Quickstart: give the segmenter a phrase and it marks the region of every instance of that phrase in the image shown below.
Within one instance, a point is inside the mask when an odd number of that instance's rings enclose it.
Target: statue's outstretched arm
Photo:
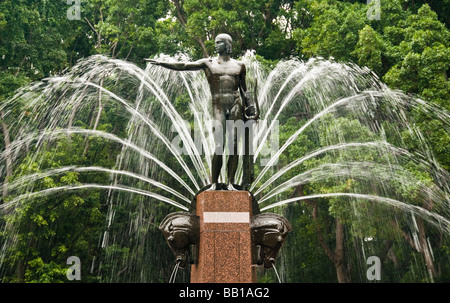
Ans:
[[[164,67],[172,70],[181,71],[193,71],[205,69],[206,65],[204,60],[200,60],[195,62],[167,62],[159,61],[151,59],[144,59],[154,65],[156,65]]]

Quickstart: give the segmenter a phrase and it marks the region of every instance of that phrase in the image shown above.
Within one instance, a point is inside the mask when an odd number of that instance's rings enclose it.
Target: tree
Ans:
[[[392,88],[396,88],[408,93],[417,95],[428,101],[436,104],[440,107],[448,109],[450,96],[448,76],[449,60],[449,32],[444,23],[440,22],[436,13],[432,11],[429,5],[425,4],[414,14],[415,4],[405,10],[400,1],[394,0],[383,4],[382,11],[382,16],[380,20],[370,20],[366,18],[367,6],[358,2],[352,3],[336,1],[301,1],[302,5],[297,4],[296,8],[299,14],[305,10],[314,17],[307,28],[299,27],[295,29],[293,37],[297,44],[297,49],[301,57],[309,58],[318,56],[326,58],[333,58],[338,61],[354,62],[361,66],[366,66],[370,68]],[[438,161],[447,170],[449,166],[447,154],[450,146],[448,135],[444,133],[443,126],[436,121],[417,117],[420,128],[427,136]]]
[[[89,27],[91,40],[94,45],[96,53],[106,54],[114,58],[120,58],[142,64],[142,59],[157,52],[157,44],[158,38],[155,32],[155,25],[157,20],[166,16],[168,9],[168,4],[166,1],[152,0],[136,0],[118,1],[108,0],[106,1],[98,0],[89,1],[87,12],[84,20]]]
[[[5,256],[4,264],[8,264],[2,268],[7,274],[2,275],[1,282],[27,282],[54,283],[67,281],[66,274],[68,267],[66,263],[68,257],[74,255],[83,260],[81,269],[84,282],[95,282],[98,278],[89,274],[93,260],[98,253],[98,236],[101,232],[104,220],[103,200],[97,191],[69,192],[71,191],[49,196],[43,195],[32,198],[26,198],[26,202],[5,214],[9,228],[2,232],[2,240],[10,241]],[[59,141],[56,145],[42,152],[39,163],[34,160],[32,156],[26,157],[17,168],[12,181],[18,181],[22,177],[32,174],[38,174],[47,169],[63,166],[67,163],[72,165],[81,161],[82,138],[77,138],[73,141],[69,140]],[[84,177],[74,172],[68,172],[63,174],[39,178],[33,182],[33,188],[35,192],[67,185],[71,186],[85,181]],[[9,201],[23,193],[23,184],[18,183],[8,196]],[[99,175],[94,178],[104,178]]]
[[[223,32],[230,34],[234,40],[233,46],[235,54],[242,54],[247,50],[253,50],[269,59],[290,55],[290,32],[293,26],[294,19],[293,10],[294,1],[281,0],[266,2],[250,0],[216,1],[190,0],[186,1],[172,0],[173,14],[186,32],[187,36],[181,37],[181,41],[185,42],[188,49],[194,49],[193,58],[207,57],[213,54],[215,36]]]
[[[363,29],[359,31],[359,38],[358,42],[355,47],[353,53],[358,60],[358,64],[362,66],[366,66],[378,74],[383,74],[383,64],[384,42],[380,34],[375,31],[370,25],[366,25]]]
[[[425,5],[419,9],[418,14],[409,16],[397,29],[387,28],[387,37],[391,45],[388,50],[394,56],[398,58],[396,64],[384,75],[384,80],[391,86],[397,87],[406,92],[423,95],[429,101],[437,103],[444,107],[448,107],[445,101],[449,98],[449,88],[447,71],[450,64],[450,51],[449,47],[450,33],[441,22],[438,21],[436,13],[432,11],[428,5]],[[394,39],[400,34],[404,37],[401,41]]]
[[[304,10],[314,17],[310,23],[310,26],[303,28],[301,27],[294,30],[294,38],[297,42],[297,49],[300,55],[308,58],[318,56],[326,58],[332,57],[341,61],[356,61],[353,53],[351,52],[355,47],[358,41],[358,32],[363,28],[367,21],[365,16],[364,9],[359,3],[350,4],[337,1],[304,1],[305,6],[301,6],[297,5],[297,10],[299,14]]]
[[[75,39],[78,28],[77,23],[68,20],[65,13],[68,7],[66,3],[61,1],[53,2],[46,2],[43,6],[40,1],[29,0],[25,1],[8,1],[1,2],[0,7],[1,13],[0,17],[0,51],[2,55],[1,67],[2,75],[11,74],[18,78],[18,84],[22,84],[24,80],[33,80],[55,74],[67,67],[70,56],[70,48]],[[11,91],[5,92],[0,92],[3,97],[14,90],[15,86],[10,86]]]
[[[396,58],[396,64],[384,75],[383,79],[389,85],[400,89],[408,93],[416,94],[428,101],[448,110],[450,106],[450,85],[447,74],[450,64],[450,32],[442,23],[438,21],[436,13],[432,11],[428,5],[423,5],[416,14],[410,16],[396,28],[386,28],[387,38],[390,43],[386,51]],[[436,121],[417,116],[417,120],[420,128],[427,136],[438,161],[448,170],[450,164],[447,156],[450,146],[450,138],[443,130],[443,126]],[[404,38],[400,40],[396,39],[400,34]]]
[[[58,73],[67,67],[70,59],[76,60],[70,51],[72,43],[76,40],[76,33],[78,29],[76,22],[70,22],[66,17],[67,5],[61,1],[46,2],[42,6],[40,1],[29,0],[25,1],[11,1],[7,0],[0,3],[0,83],[0,105],[19,88],[32,81]],[[14,134],[10,134],[10,126],[4,118],[6,113],[2,110],[0,114],[2,133],[2,145],[7,151],[11,142],[14,138]],[[12,177],[12,161],[8,152],[6,158],[7,174],[0,179],[6,181]],[[7,196],[7,183],[5,181],[3,194]]]

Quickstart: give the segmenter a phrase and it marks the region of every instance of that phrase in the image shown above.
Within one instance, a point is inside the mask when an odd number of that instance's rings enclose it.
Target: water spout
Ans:
[[[55,187],[42,190],[35,192],[27,193],[19,196],[7,202],[0,205],[0,209],[7,209],[22,201],[26,199],[30,199],[34,197],[38,197],[71,190],[94,189],[104,189],[115,190],[133,193],[138,194],[143,196],[147,196],[174,206],[182,210],[188,211],[188,208],[170,199],[155,193],[151,192],[123,186],[119,186],[94,184],[85,184],[81,185],[71,185]]]
[[[292,198],[280,201],[272,204],[265,207],[261,208],[262,213],[263,212],[276,207],[299,201],[313,199],[323,198],[344,197],[348,197],[372,201],[379,202],[384,204],[393,206],[399,209],[409,211],[422,217],[440,229],[447,233],[450,233],[450,220],[436,213],[431,212],[424,208],[414,205],[389,198],[379,196],[363,194],[351,193],[327,193],[325,194],[320,194],[310,195]]]

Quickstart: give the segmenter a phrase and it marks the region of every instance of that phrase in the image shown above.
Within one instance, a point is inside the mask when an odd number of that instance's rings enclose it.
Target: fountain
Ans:
[[[332,201],[328,210],[336,216],[380,220],[387,216],[369,216],[385,209],[395,215],[395,222],[407,225],[413,242],[424,255],[428,280],[432,280],[431,246],[423,247],[421,222],[425,222],[445,238],[449,232],[449,174],[435,161],[425,137],[413,123],[411,112],[439,123],[445,133],[449,133],[449,113],[420,99],[389,89],[368,69],[318,58],[304,62],[294,59],[282,61],[270,69],[262,65],[251,51],[240,58],[247,68],[248,89],[258,97],[260,122],[254,124],[253,147],[254,180],[246,184],[250,174],[242,160],[236,165],[234,182],[226,182],[227,168],[212,165],[215,148],[209,84],[203,73],[196,71],[177,72],[150,64],[144,70],[129,62],[96,55],[80,61],[67,73],[40,81],[20,90],[0,107],[12,139],[1,155],[1,168],[3,202],[0,206],[1,216],[11,216],[33,202],[63,194],[91,190],[101,192],[108,207],[104,232],[100,235],[99,246],[104,250],[111,249],[104,262],[111,261],[110,275],[104,274],[101,281],[110,282],[119,278],[130,282],[159,280],[163,271],[167,281],[173,267],[173,258],[164,258],[159,271],[147,272],[145,266],[154,258],[167,252],[161,244],[161,230],[175,257],[174,282],[178,268],[199,265],[199,238],[202,228],[197,202],[210,194],[210,175],[214,169],[218,177],[215,191],[222,195],[247,193],[245,210],[230,211],[252,213],[251,217],[234,219],[247,225],[245,241],[251,244],[248,261],[251,266],[277,270],[281,280],[287,280],[282,260],[275,269],[275,260],[287,258],[290,249],[303,249],[292,245],[287,233],[296,233],[294,219],[289,215],[293,206],[303,202],[317,210],[321,201]],[[5,219],[1,228],[0,274],[5,271],[8,250],[15,245],[19,226]],[[72,163],[48,163],[49,154],[75,142],[82,147],[80,158]],[[121,151],[95,163],[89,162],[90,147],[103,145]],[[365,226],[352,226],[355,235],[364,240],[375,233],[369,221]],[[126,262],[115,260],[114,249],[122,245],[133,248],[125,257]],[[162,55],[154,60],[169,62],[192,62],[187,56],[170,57]],[[65,177],[61,184],[46,184],[54,177]],[[360,241],[362,254],[368,253],[368,242]],[[255,282],[255,269],[250,269],[248,278]],[[115,224],[121,220],[129,223],[122,227]],[[92,260],[92,267],[99,267],[98,261]],[[238,190],[228,191],[230,184]]]
[[[211,161],[212,183],[206,190],[214,194],[199,193],[193,202],[197,215],[181,212],[169,214],[163,221],[160,227],[176,258],[177,266],[185,267],[190,246],[194,245],[199,254],[194,258],[198,260],[192,268],[191,282],[256,282],[256,271],[252,264],[263,264],[267,268],[272,268],[278,252],[291,228],[290,223],[284,218],[276,214],[260,215],[258,209],[252,209],[254,198],[249,191],[237,192],[235,177],[239,162],[238,143],[242,141],[243,159],[242,180],[241,189],[247,189],[253,182],[253,144],[254,126],[259,117],[259,105],[255,95],[254,99],[247,90],[246,77],[246,65],[231,58],[232,48],[232,38],[226,34],[219,34],[215,40],[218,59],[203,59],[192,63],[178,62],[166,62],[149,59],[151,64],[177,71],[192,71],[203,70],[209,83],[212,100],[212,113],[214,125],[214,154]],[[226,192],[217,192],[219,176],[225,150],[225,141],[228,147],[227,180]],[[260,258],[256,262],[252,257],[258,246],[260,250]]]

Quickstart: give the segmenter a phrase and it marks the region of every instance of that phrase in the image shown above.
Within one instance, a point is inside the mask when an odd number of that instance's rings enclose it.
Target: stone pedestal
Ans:
[[[191,283],[252,283],[256,282],[256,267],[252,265],[252,242],[250,225],[252,216],[252,198],[249,192],[245,191],[206,191],[201,193],[197,197],[197,202],[196,213],[200,218],[200,237],[198,251],[198,263],[191,266]]]

